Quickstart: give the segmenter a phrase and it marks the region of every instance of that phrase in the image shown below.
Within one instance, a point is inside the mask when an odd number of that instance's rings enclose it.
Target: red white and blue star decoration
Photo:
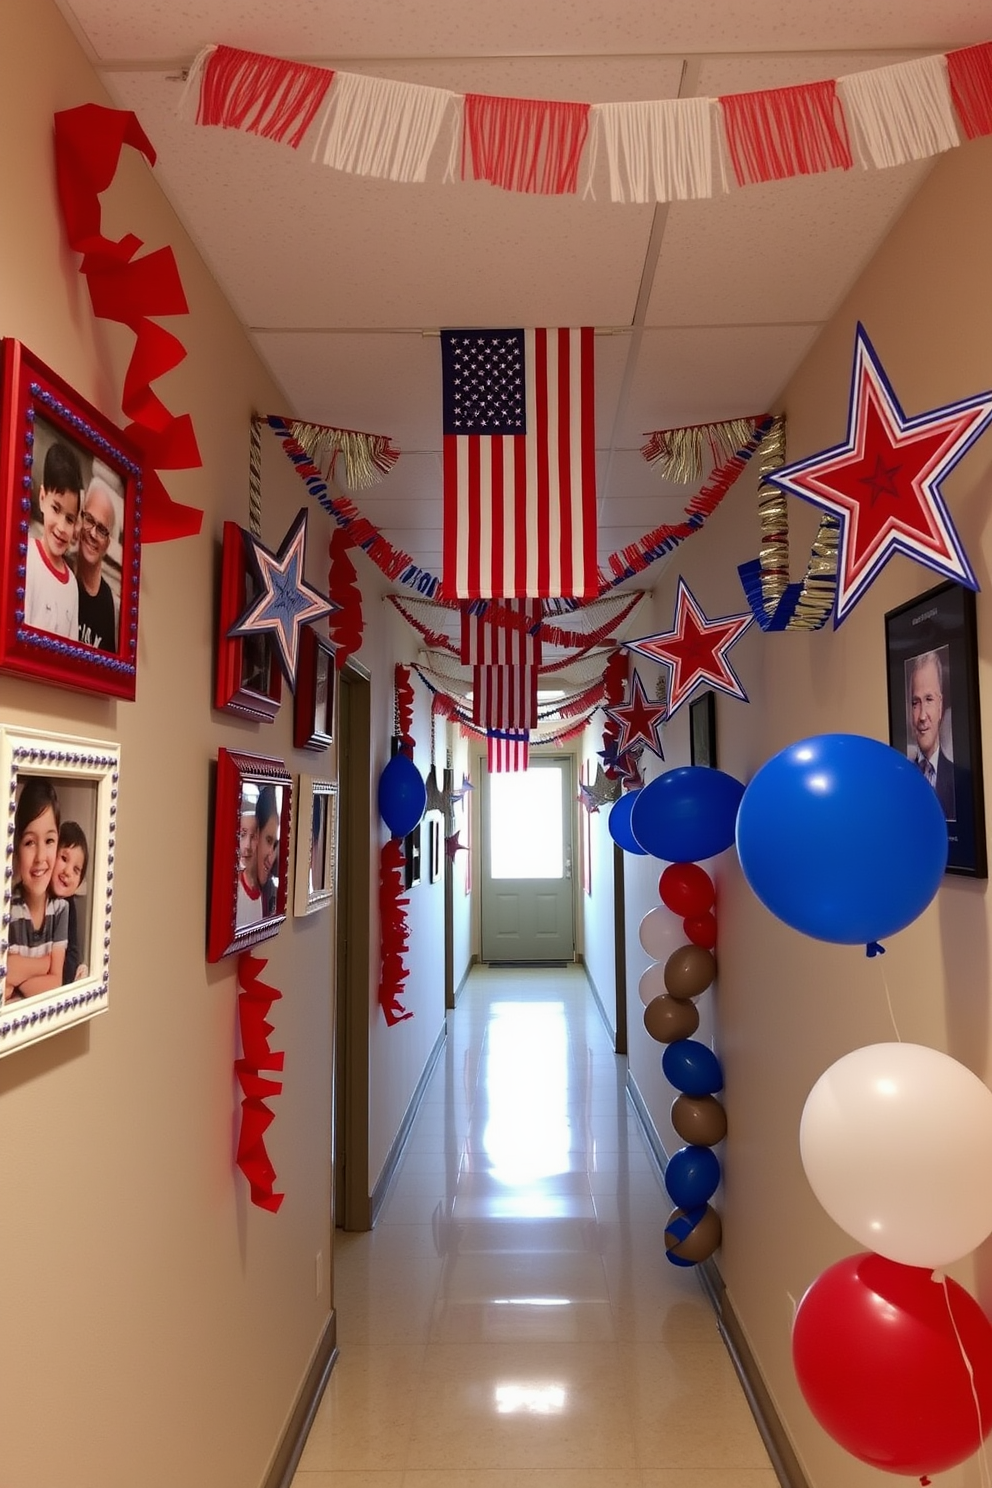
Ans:
[[[940,492],[943,481],[992,420],[992,392],[975,395],[907,419],[863,326],[858,323],[845,442],[769,473],[764,478],[784,491],[833,513],[840,522],[835,628],[840,624],[894,553],[900,553],[976,591],[979,586]]]
[[[752,623],[753,615],[749,613],[709,619],[704,613],[681,576],[678,581],[675,616],[672,630],[624,643],[625,648],[658,663],[667,669],[669,676],[667,718],[671,718],[699,685],[704,684],[747,702],[747,695],[728,657],[728,652]]]
[[[604,713],[619,729],[619,734],[615,742],[613,764],[622,768],[621,762],[639,742],[645,745],[660,758],[664,759],[661,738],[661,728],[666,716],[666,704],[650,702],[643,684],[635,668],[630,681],[630,694],[627,702],[611,708],[604,708]]]
[[[295,687],[301,628],[328,615],[339,607],[306,583],[303,577],[306,539],[307,509],[302,507],[277,552],[273,553],[251,533],[242,528],[247,558],[255,577],[257,591],[239,620],[227,633],[232,638],[255,635],[270,636],[274,640],[281,668],[291,689]]]

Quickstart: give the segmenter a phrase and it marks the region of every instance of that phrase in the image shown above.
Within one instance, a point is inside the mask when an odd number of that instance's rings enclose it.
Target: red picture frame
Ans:
[[[215,962],[274,936],[286,918],[289,875],[289,849],[292,815],[292,780],[282,760],[221,749],[217,761],[207,949],[207,961]]]
[[[0,395],[0,669],[55,686],[133,700],[136,690],[140,572],[141,483],[140,455],[113,424],[19,342],[7,337],[2,344],[2,391]]]
[[[215,668],[214,706],[220,710],[232,712],[259,722],[273,722],[281,703],[282,675],[273,641],[267,636],[232,638],[227,633],[242,618],[252,597],[250,589],[254,581],[247,559],[245,530],[233,522],[225,522],[223,527]]]
[[[312,750],[321,750],[329,746],[333,739],[336,663],[336,645],[309,625],[301,628],[296,682],[294,693],[294,747]]]

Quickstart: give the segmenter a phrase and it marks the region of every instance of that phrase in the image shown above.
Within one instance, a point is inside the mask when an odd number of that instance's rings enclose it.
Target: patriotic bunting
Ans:
[[[482,612],[462,608],[460,661],[470,665],[538,665],[541,659],[541,644],[542,606],[539,600],[509,600],[497,605],[489,606]]]
[[[313,158],[344,172],[402,182],[424,182],[449,105],[455,109],[460,129],[454,130],[444,180],[483,180],[509,191],[549,195],[576,194],[582,170],[586,196],[593,196],[592,177],[600,144],[606,155],[613,202],[695,200],[727,188],[724,158],[713,161],[713,114],[723,122],[716,135],[740,186],[852,166],[855,160],[880,168],[929,156],[992,131],[992,42],[942,54],[797,86],[719,97],[592,104],[449,92],[445,90],[321,68],[221,46],[205,47],[190,69],[187,95],[198,90],[196,123],[241,129],[296,148],[312,125],[317,141]]]
[[[472,722],[486,729],[530,730],[536,726],[538,719],[537,695],[538,679],[538,667],[531,665],[509,666],[478,666],[474,668]]]

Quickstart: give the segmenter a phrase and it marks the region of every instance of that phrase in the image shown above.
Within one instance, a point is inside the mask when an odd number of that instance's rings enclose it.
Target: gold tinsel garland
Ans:
[[[699,479],[704,469],[704,455],[708,450],[713,466],[718,466],[731,457],[752,438],[756,421],[753,417],[651,432],[641,452],[645,460],[655,466],[664,478],[678,484],[690,484]]]
[[[399,458],[400,452],[392,447],[389,437],[292,420],[289,425],[293,437],[321,470],[326,481],[332,477],[339,456],[344,462],[344,484],[351,490],[363,489],[380,482]]]

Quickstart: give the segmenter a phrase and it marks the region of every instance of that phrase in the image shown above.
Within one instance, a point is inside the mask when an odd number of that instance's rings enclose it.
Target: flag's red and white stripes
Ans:
[[[488,754],[488,768],[490,773],[511,772],[528,769],[529,760],[529,736],[526,732],[520,733],[493,730],[487,734]]]
[[[538,667],[530,665],[511,666],[478,666],[474,668],[473,691],[473,722],[481,727],[513,730],[530,729],[537,726],[537,701]]]
[[[535,629],[542,623],[542,607],[540,601],[511,600],[489,606],[479,615],[461,609],[461,639],[460,660],[467,665],[537,665],[541,659],[541,640]]]
[[[595,444],[592,329],[525,329],[526,435],[444,435],[444,592],[457,598],[590,597],[597,593]]]

